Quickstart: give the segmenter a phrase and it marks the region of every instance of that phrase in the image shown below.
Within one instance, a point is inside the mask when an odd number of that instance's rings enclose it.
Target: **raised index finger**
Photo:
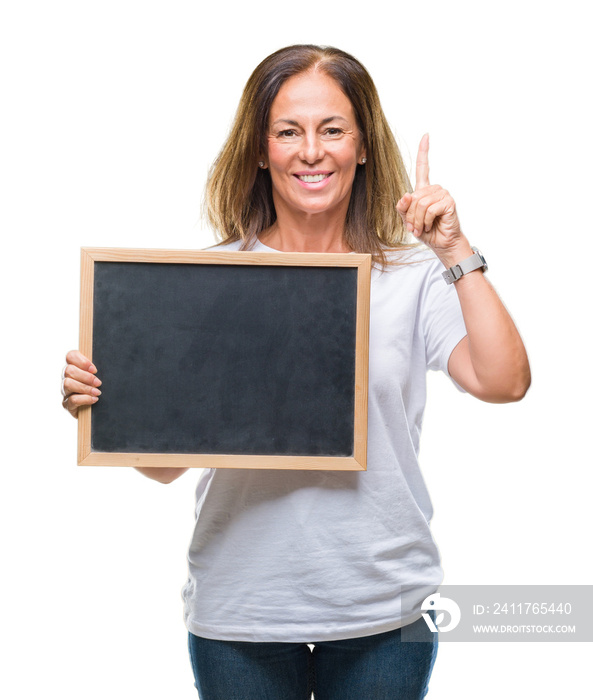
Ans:
[[[429,186],[429,167],[428,160],[429,140],[429,136],[427,132],[422,138],[419,146],[416,165],[416,190],[425,187]]]

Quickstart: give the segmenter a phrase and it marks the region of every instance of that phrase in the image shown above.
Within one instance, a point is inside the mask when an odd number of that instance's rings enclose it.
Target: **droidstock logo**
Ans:
[[[437,613],[434,622],[428,612],[422,612],[422,615],[427,625],[432,632],[446,632],[455,629],[459,623],[461,615],[459,606],[451,598],[442,597],[438,592],[427,597],[422,603],[421,607],[422,611],[434,610],[435,611],[444,611]],[[445,618],[447,612],[450,618],[449,623],[441,627],[441,624]]]

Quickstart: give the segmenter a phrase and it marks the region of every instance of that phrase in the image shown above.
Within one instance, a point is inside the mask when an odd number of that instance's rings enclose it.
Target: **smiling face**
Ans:
[[[279,222],[284,214],[295,216],[326,213],[341,216],[345,219],[357,165],[366,154],[352,105],[335,80],[320,70],[293,76],[283,84],[273,102],[270,110],[267,142],[269,151],[264,159],[270,171],[275,209]]]

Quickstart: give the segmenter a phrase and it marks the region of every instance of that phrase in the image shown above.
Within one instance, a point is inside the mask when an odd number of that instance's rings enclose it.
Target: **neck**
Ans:
[[[259,234],[259,239],[269,247],[285,252],[347,253],[352,251],[344,240],[345,212],[310,214],[299,212],[297,217],[290,212],[285,212],[277,210],[277,220],[271,227]]]

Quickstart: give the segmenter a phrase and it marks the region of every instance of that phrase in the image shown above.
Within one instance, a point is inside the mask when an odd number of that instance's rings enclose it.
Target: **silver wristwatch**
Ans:
[[[471,246],[475,254],[448,269],[442,273],[444,279],[447,284],[451,284],[457,281],[462,276],[481,268],[485,273],[488,269],[488,266],[484,257],[478,248]]]

